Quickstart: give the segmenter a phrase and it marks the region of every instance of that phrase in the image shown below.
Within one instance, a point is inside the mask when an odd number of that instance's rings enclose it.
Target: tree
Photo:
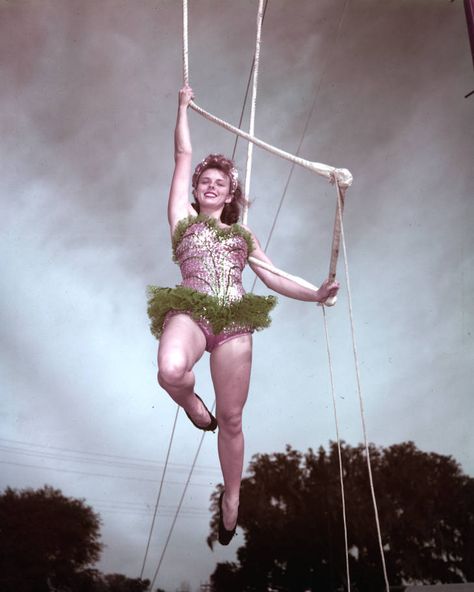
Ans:
[[[241,592],[243,583],[241,580],[238,567],[233,563],[225,562],[223,563],[218,563],[214,572],[212,575],[212,582],[214,590],[224,590],[227,592]]]
[[[72,583],[77,575],[81,573],[85,568],[98,560],[101,549],[99,538],[100,521],[98,515],[82,501],[65,497],[61,492],[48,486],[38,490],[27,489],[20,491],[9,488],[0,496],[0,589],[4,592],[41,592],[50,590],[51,586],[61,589]]]
[[[46,486],[39,490],[27,489],[20,491],[9,488],[0,496],[0,592],[48,592],[52,590],[59,592],[147,592],[150,580],[134,579],[121,574],[103,574],[92,566],[99,558],[101,549],[99,516],[81,500],[67,498],[58,490]]]
[[[96,570],[86,570],[77,574],[72,583],[68,588],[66,592],[146,592],[149,588],[150,581],[137,578],[130,578],[121,574],[109,574],[105,575]],[[158,588],[155,592],[164,592]]]
[[[121,574],[110,574],[105,576],[104,580],[107,585],[106,592],[147,592],[150,583],[149,580],[133,579],[127,577]]]
[[[328,453],[321,447],[316,454],[310,449],[305,455],[288,447],[284,453],[254,455],[242,487],[239,526],[244,530],[245,544],[237,550],[237,563],[218,564],[211,578],[213,591],[266,592],[269,588],[285,592],[321,591],[332,592],[345,589],[346,573],[337,446],[331,442]],[[369,447],[390,585],[398,585],[408,581],[424,583],[459,582],[474,579],[474,479],[464,475],[459,466],[451,457],[419,451],[411,441],[386,448]],[[342,450],[348,530],[351,589],[363,592],[378,592],[385,590],[368,479],[365,451],[362,446],[352,447],[343,443]],[[213,514],[208,542],[211,547],[217,538],[219,488],[212,496]]]

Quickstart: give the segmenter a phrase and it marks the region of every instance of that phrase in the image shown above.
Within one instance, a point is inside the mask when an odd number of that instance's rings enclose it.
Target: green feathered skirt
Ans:
[[[249,331],[260,330],[267,327],[271,324],[270,312],[276,304],[277,300],[274,296],[260,296],[249,293],[244,295],[242,299],[227,305],[220,304],[217,298],[183,286],[178,286],[174,288],[163,288],[155,286],[149,286],[147,290],[148,300],[148,313],[151,323],[150,328],[152,333],[158,340],[161,336],[166,315],[170,312],[182,312],[190,314],[196,320],[206,319],[210,324],[215,335],[220,333],[227,329],[237,327],[246,327]]]

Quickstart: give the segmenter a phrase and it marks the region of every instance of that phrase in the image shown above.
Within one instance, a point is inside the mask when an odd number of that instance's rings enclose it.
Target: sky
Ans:
[[[2,405],[0,432],[0,486],[20,488],[53,485],[66,495],[83,499],[101,514],[104,549],[99,569],[139,577],[153,512],[177,407],[156,384],[156,342],[147,328],[146,285],[172,286],[179,282],[179,270],[172,262],[165,206],[173,167],[173,136],[178,90],[182,82],[181,49],[181,3],[175,0],[0,0],[1,251],[0,362]],[[464,98],[474,87],[473,68],[462,1],[322,0],[271,0],[264,21],[255,135],[279,147],[312,160],[351,170],[355,181],[347,194],[344,222],[357,349],[369,442],[382,447],[412,439],[421,450],[454,456],[466,473],[474,476],[473,369],[473,97]],[[251,390],[244,417],[246,444],[245,466],[256,453],[325,447],[336,438],[321,308],[281,297],[270,328],[255,335]],[[335,207],[335,190],[323,179],[256,148],[254,156],[249,224],[265,245],[290,173],[290,180],[267,252],[277,266],[317,284],[327,275]],[[199,105],[234,125],[239,121],[254,48],[257,1],[194,0],[190,4],[190,79]],[[243,533],[227,548],[207,549],[210,494],[221,481],[214,434],[205,437],[184,503],[167,547],[156,584],[169,592],[187,583],[193,592],[206,582],[218,561],[233,560]],[[337,305],[327,310],[341,438],[354,446],[362,441],[343,259],[337,268],[342,285]],[[153,576],[201,436],[180,412],[170,455],[170,462],[144,576]],[[190,121],[196,162],[209,152],[232,153],[235,137],[191,112]],[[211,406],[213,395],[206,355],[196,369],[198,393]],[[245,171],[246,145],[239,141],[236,158],[239,169]],[[249,291],[254,278],[250,269],[244,277]],[[258,282],[254,291],[265,295],[267,289]]]

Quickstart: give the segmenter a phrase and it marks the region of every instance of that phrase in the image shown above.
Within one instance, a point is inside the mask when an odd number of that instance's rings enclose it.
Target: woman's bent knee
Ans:
[[[171,385],[180,384],[185,376],[189,371],[187,362],[184,356],[178,353],[164,356],[159,359],[158,381],[161,386],[166,385]]]

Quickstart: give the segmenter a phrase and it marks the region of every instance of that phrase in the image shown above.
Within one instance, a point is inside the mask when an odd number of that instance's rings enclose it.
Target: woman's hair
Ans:
[[[243,194],[241,186],[238,177],[238,172],[233,161],[220,154],[210,154],[203,159],[196,167],[192,179],[192,186],[194,190],[196,189],[201,175],[206,169],[217,169],[223,172],[229,178],[230,184],[230,193],[232,196],[232,201],[225,204],[220,219],[225,224],[233,224],[239,221],[241,211],[247,203],[247,201]],[[200,210],[199,204],[196,199],[193,205],[198,214]]]

